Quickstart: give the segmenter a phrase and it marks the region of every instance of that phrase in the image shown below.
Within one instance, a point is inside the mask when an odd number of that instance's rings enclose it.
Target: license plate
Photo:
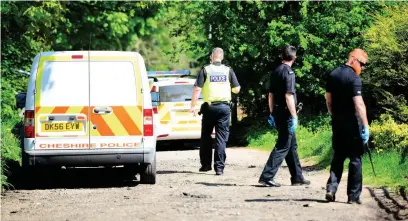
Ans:
[[[83,122],[61,122],[59,123],[42,123],[42,132],[61,132],[82,131],[83,129]]]

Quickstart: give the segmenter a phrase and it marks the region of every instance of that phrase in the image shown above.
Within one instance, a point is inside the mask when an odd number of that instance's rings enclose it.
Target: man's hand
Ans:
[[[272,128],[275,128],[276,126],[276,124],[273,116],[272,115],[271,113],[268,118],[268,122]]]
[[[192,113],[195,118],[196,116],[196,112],[194,107],[191,107],[190,109],[190,113]]]
[[[364,126],[363,131],[362,129],[361,137],[363,140],[364,144],[367,144],[368,142],[370,133],[369,132],[369,128],[368,126]]]
[[[289,126],[289,131],[293,133],[297,129],[298,123],[298,117],[296,116],[291,116],[289,119],[289,123],[288,128]]]

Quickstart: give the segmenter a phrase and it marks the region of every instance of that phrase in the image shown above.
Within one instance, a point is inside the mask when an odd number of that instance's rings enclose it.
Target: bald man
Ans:
[[[334,152],[330,170],[330,176],[327,182],[327,187],[326,200],[331,201],[335,201],[335,195],[343,173],[344,162],[346,158],[350,158],[347,188],[348,200],[348,204],[361,204],[360,196],[362,189],[362,166],[363,144],[368,143],[369,133],[369,127],[366,112],[366,108],[362,96],[362,83],[360,77],[361,72],[366,66],[368,59],[367,53],[360,49],[355,49],[350,52],[347,63],[332,71],[328,77],[326,87],[326,101],[327,107],[332,119],[332,144]]]

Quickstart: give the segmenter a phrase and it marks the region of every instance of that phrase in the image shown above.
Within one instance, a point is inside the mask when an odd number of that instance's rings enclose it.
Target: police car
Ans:
[[[200,139],[201,135],[201,122],[202,116],[197,114],[195,116],[190,112],[191,98],[194,86],[196,76],[191,75],[190,70],[177,70],[175,71],[148,71],[147,74],[150,81],[151,93],[157,93],[159,102],[158,104],[154,104],[153,110],[155,114],[154,118],[158,132],[157,141],[173,140],[191,140]],[[196,113],[198,113],[203,102],[201,94],[195,107]],[[213,131],[212,135],[213,139],[215,134]]]

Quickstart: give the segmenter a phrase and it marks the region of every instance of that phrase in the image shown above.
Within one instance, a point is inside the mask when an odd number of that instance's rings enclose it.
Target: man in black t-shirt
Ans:
[[[275,147],[271,153],[262,173],[259,179],[259,183],[268,187],[278,187],[281,185],[274,180],[275,176],[284,159],[285,159],[291,175],[291,181],[292,185],[309,185],[310,181],[303,179],[302,170],[297,152],[297,145],[295,131],[297,127],[297,119],[296,104],[297,102],[295,84],[295,74],[292,70],[291,67],[296,58],[296,48],[292,46],[288,46],[283,50],[282,57],[282,64],[278,66],[270,76],[270,85],[268,101],[270,114],[268,121],[272,126],[277,128],[278,132],[278,138]]]
[[[347,189],[348,199],[348,203],[352,204],[354,203],[361,204],[360,196],[362,189],[362,166],[363,144],[368,143],[369,133],[369,128],[366,113],[366,108],[362,96],[362,83],[359,75],[364,68],[368,60],[367,54],[361,49],[354,49],[349,55],[347,63],[332,71],[328,77],[326,87],[326,101],[327,107],[332,119],[332,143],[334,152],[330,170],[330,177],[327,182],[327,188],[326,199],[329,201],[335,201],[335,195],[343,172],[344,162],[346,158],[350,159]]]

